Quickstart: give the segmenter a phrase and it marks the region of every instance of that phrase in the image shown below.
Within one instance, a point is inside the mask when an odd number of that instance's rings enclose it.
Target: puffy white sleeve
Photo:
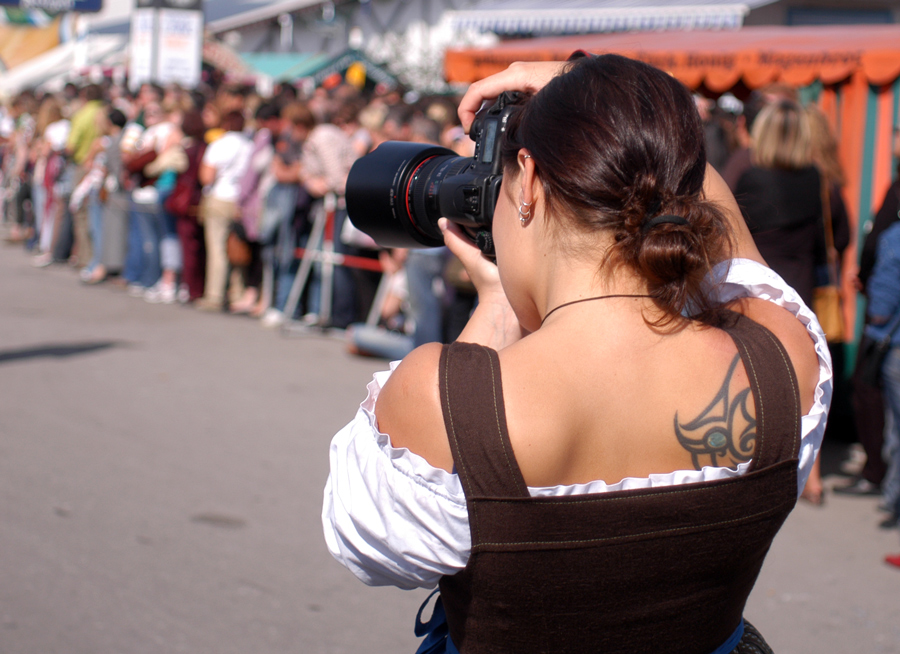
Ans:
[[[453,574],[465,567],[471,545],[465,496],[457,476],[431,466],[421,457],[404,448],[393,448],[387,435],[378,431],[374,408],[379,392],[399,362],[394,362],[390,371],[377,373],[368,386],[368,395],[353,420],[333,438],[330,449],[330,474],[326,483],[322,517],[326,543],[331,555],[368,585],[392,585],[405,589],[434,587],[443,574]]]
[[[819,377],[814,396],[814,404],[809,413],[802,417],[801,428],[801,444],[799,456],[798,495],[802,492],[822,443],[833,390],[833,367],[826,339],[813,311],[807,307],[796,291],[791,287],[774,271],[756,262],[745,259],[735,259],[718,264],[714,269],[711,280],[716,286],[716,294],[721,301],[728,302],[741,297],[754,297],[772,302],[793,313],[805,327],[814,344],[819,363]]]

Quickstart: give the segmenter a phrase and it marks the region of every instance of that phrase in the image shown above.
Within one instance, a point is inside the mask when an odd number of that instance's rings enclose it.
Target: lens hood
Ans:
[[[371,153],[355,162],[348,176],[346,195],[348,215],[354,225],[384,247],[434,247],[443,245],[443,239],[437,224],[437,217],[431,218],[414,211],[411,206],[410,190],[423,166],[436,157],[458,157],[453,151],[442,147],[418,143],[389,141],[382,144]]]

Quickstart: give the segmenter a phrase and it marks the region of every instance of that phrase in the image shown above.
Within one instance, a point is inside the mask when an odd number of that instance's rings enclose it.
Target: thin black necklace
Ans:
[[[547,313],[542,320],[541,325],[556,311],[560,309],[571,305],[589,301],[618,298],[648,298],[652,296],[645,294],[611,294],[579,299],[567,302],[557,306]]]

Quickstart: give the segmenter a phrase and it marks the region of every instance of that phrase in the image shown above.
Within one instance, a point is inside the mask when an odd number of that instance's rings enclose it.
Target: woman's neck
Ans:
[[[597,261],[584,261],[579,257],[566,260],[559,259],[549,274],[543,277],[547,281],[542,293],[536,295],[537,301],[536,307],[542,321],[546,318],[550,312],[561,305],[590,298],[613,297],[646,297],[648,293],[646,282],[626,266],[615,266],[608,264],[599,269]],[[646,306],[646,302],[632,301],[617,304],[630,307],[630,310],[641,312]]]

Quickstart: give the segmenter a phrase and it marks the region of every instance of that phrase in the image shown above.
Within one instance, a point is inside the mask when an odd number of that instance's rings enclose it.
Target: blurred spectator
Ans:
[[[733,192],[740,178],[751,166],[751,150],[752,132],[757,116],[769,104],[783,99],[798,104],[799,98],[796,88],[784,83],[772,83],[760,89],[753,91],[744,104],[742,114],[736,122],[734,132],[736,148],[728,158],[721,175]]]
[[[891,346],[882,366],[881,375],[885,402],[891,417],[889,430],[885,435],[887,470],[883,480],[884,507],[890,515],[881,526],[895,528],[900,512],[900,420],[900,327],[900,261],[900,223],[895,222],[879,237],[874,268],[867,287],[868,297],[866,334],[876,341],[889,337]]]
[[[445,246],[436,248],[416,249],[410,251],[406,261],[406,272],[409,289],[409,299],[411,319],[416,327],[413,336],[414,348],[429,342],[443,342],[444,313],[443,308],[444,294],[443,273],[449,253]],[[435,121],[418,115],[411,120],[409,127],[410,139],[417,142],[439,145],[440,127]]]
[[[107,116],[109,134],[105,152],[105,178],[99,194],[102,206],[101,244],[94,243],[95,251],[100,250],[101,254],[97,259],[97,263],[84,282],[95,285],[105,280],[108,274],[121,272],[126,255],[129,206],[129,198],[124,186],[126,179],[121,146],[127,119],[124,113],[118,109],[111,109]]]
[[[893,131],[892,150],[892,156],[899,161],[895,177],[883,198],[880,206],[874,218],[868,226],[867,233],[860,251],[860,255],[858,275],[858,290],[864,290],[874,265],[878,239],[883,232],[896,221],[900,215],[900,126],[895,126]]]
[[[808,117],[799,104],[784,100],[766,106],[755,122],[752,134],[752,167],[743,174],[737,185],[735,194],[757,246],[765,260],[786,282],[796,290],[807,305],[811,306],[816,277],[818,232],[822,219],[820,176],[812,161],[811,152],[811,132]]]
[[[347,215],[344,197],[347,176],[356,156],[351,139],[336,125],[327,122],[317,124],[309,133],[304,144],[300,164],[300,181],[311,196],[316,199],[312,209],[313,220],[330,209],[325,204],[326,195],[334,198],[334,214],[333,227],[335,251],[342,254],[360,254],[342,243],[339,238]],[[349,269],[343,266],[336,266],[333,270],[333,293],[330,326],[344,328],[356,321],[358,314],[354,278]],[[310,247],[319,247],[319,244],[310,244]]]
[[[131,184],[133,189],[130,216],[128,248],[123,276],[129,284],[129,293],[140,298],[159,281],[161,275],[160,248],[161,233],[159,228],[160,194],[156,184],[160,169],[151,165],[169,145],[176,129],[168,115],[158,103],[152,101],[143,108],[143,119],[145,127],[124,160],[127,168],[132,174]]]
[[[862,374],[859,358],[852,380],[851,401],[853,405],[857,436],[866,454],[866,461],[859,475],[846,484],[835,488],[835,492],[848,495],[876,495],[889,485],[885,483],[888,467],[883,454],[886,434],[896,436],[898,427],[894,425],[892,419],[886,420],[885,406],[881,388],[871,385]],[[868,296],[870,292],[870,281],[876,262],[876,253],[882,236],[897,222],[900,209],[900,166],[897,175],[886,192],[880,207],[869,226],[870,230],[862,244],[856,283],[858,289]],[[900,157],[900,129],[894,128],[892,148],[894,157]]]
[[[70,197],[69,208],[74,214],[86,206],[88,218],[88,224],[92,255],[91,259],[80,271],[82,281],[88,282],[94,278],[95,270],[99,278],[101,273],[106,276],[101,264],[103,243],[103,202],[101,195],[106,175],[106,162],[107,152],[110,142],[108,136],[113,129],[105,110],[96,115],[98,134],[91,146],[89,153],[83,164],[86,172]]]
[[[751,157],[751,132],[756,119],[760,111],[764,108],[766,101],[762,93],[754,91],[743,104],[742,114],[737,118],[734,129],[736,145],[736,149],[731,152],[721,172],[723,179],[733,192],[736,188],[738,182],[743,174],[752,166]]]
[[[204,225],[206,248],[207,265],[204,297],[197,303],[199,309],[214,311],[221,311],[224,307],[229,266],[226,246],[231,225],[238,217],[237,203],[240,192],[240,181],[249,162],[252,146],[250,140],[243,134],[244,118],[240,112],[233,111],[223,116],[220,127],[226,132],[209,145],[204,154],[199,173],[200,182],[204,185],[203,198],[200,215]]]
[[[82,205],[73,213],[69,208],[69,201],[71,194],[88,171],[84,165],[91,151],[93,144],[100,134],[98,115],[103,110],[102,89],[97,84],[90,84],[83,89],[80,95],[83,101],[82,106],[72,114],[70,132],[66,147],[66,153],[71,162],[66,168],[62,182],[63,218],[60,227],[60,233],[56,241],[54,256],[57,260],[68,259],[71,253],[76,257],[75,262],[79,268],[87,266],[91,258],[91,247],[86,206]]]
[[[725,129],[715,101],[699,95],[695,95],[694,100],[703,124],[707,161],[718,171],[722,171],[729,157],[729,136]]]
[[[201,200],[201,185],[199,181],[199,172],[202,159],[207,146],[204,137],[206,130],[201,113],[194,109],[184,113],[181,129],[183,136],[182,144],[187,162],[186,170],[179,175],[175,186],[167,202],[167,210],[175,216],[176,226],[182,252],[182,275],[179,299],[183,302],[194,302],[204,295],[204,286],[206,262],[204,232],[199,219],[199,207]]]
[[[182,117],[182,109],[178,101],[171,98],[163,104],[164,120],[164,135],[160,140],[157,157],[145,167],[145,172],[156,180],[154,184],[158,195],[156,206],[155,236],[157,237],[161,274],[159,280],[144,292],[144,297],[148,302],[170,304],[176,301],[178,278],[182,269],[182,251],[176,225],[176,216],[165,208],[165,204],[175,187],[178,175],[186,171],[188,164],[187,157],[181,143],[183,136],[180,126]]]
[[[826,224],[818,231],[820,241],[817,246],[820,258],[817,262],[817,286],[839,284],[843,277],[842,264],[844,254],[851,240],[850,222],[843,196],[845,176],[838,152],[838,141],[824,113],[813,104],[805,108],[810,119],[812,158],[822,177],[823,183],[823,219],[827,214],[831,224],[831,246],[826,241]],[[852,410],[849,402],[850,390],[847,386],[844,339],[829,337],[829,348],[831,353],[835,380],[834,399],[830,411],[826,438],[837,430],[852,431]]]
[[[255,128],[249,162],[240,182],[239,209],[243,234],[250,250],[250,263],[242,268],[245,291],[243,297],[229,309],[234,313],[249,313],[258,308],[263,272],[260,238],[260,224],[264,199],[274,183],[274,177],[271,172],[275,150],[273,136],[280,131],[280,118],[278,108],[273,104],[261,104],[255,112]]]
[[[272,305],[263,315],[264,325],[270,327],[280,325],[284,319],[283,312],[298,265],[295,256],[296,247],[301,243],[301,235],[308,234],[309,193],[300,184],[301,159],[304,141],[315,126],[315,118],[305,103],[294,102],[285,106],[280,113],[280,132],[276,139],[272,167],[274,183],[266,199],[263,224],[260,230],[260,237],[263,244],[264,268],[272,271],[271,276],[274,281],[273,297],[268,301]],[[318,310],[317,297],[318,285],[309,284],[307,288],[307,306],[312,313]]]
[[[38,137],[36,142],[37,152],[34,174],[40,187],[36,202],[40,203],[39,242],[39,254],[33,259],[33,265],[40,267],[49,266],[54,260],[53,253],[59,225],[62,220],[64,196],[61,181],[65,173],[65,145],[68,140],[70,129],[70,122],[62,116],[62,106],[52,97],[43,102],[39,111],[36,133]]]
[[[31,189],[26,180],[26,175],[29,164],[29,150],[35,133],[35,99],[31,92],[23,92],[13,99],[8,117],[9,123],[6,128],[9,133],[6,139],[5,149],[7,156],[3,157],[1,178],[3,189],[0,203],[6,207],[0,207],[0,215],[5,214],[5,220],[12,223],[10,231],[6,239],[8,243],[21,243],[33,238],[33,217],[30,209]]]
[[[838,152],[838,141],[824,113],[815,106],[808,106],[806,110],[810,125],[811,135],[811,155],[813,162],[819,171],[825,186],[824,196],[827,197],[831,218],[832,228],[833,254],[838,265],[851,239],[849,218],[843,198],[843,189],[845,182],[845,176]],[[822,267],[828,262],[822,258],[818,263],[820,269],[818,275],[818,284],[823,286],[826,281]],[[821,254],[826,254],[825,238],[820,238],[818,248]],[[820,230],[820,237],[825,233]]]

